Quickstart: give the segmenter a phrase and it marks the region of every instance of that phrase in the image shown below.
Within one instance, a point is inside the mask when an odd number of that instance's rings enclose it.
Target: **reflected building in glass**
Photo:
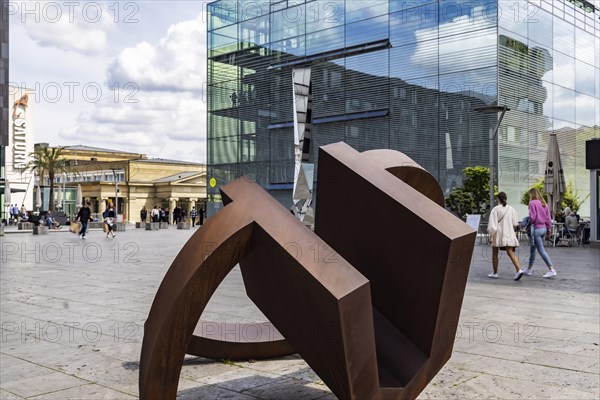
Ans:
[[[310,68],[310,142],[309,161],[318,169],[318,146],[343,140],[360,151],[379,148],[401,150],[437,177],[446,194],[463,180],[462,171],[467,166],[490,165],[488,130],[495,125],[497,116],[472,112],[473,108],[491,104],[507,105],[511,110],[505,116],[494,142],[499,189],[507,193],[512,204],[517,204],[523,191],[543,175],[549,133],[557,133],[567,180],[572,181],[584,196],[589,190],[589,179],[584,166],[586,140],[600,135],[600,12],[592,3],[561,1],[362,1],[350,0],[318,1],[264,1],[220,0],[208,4],[208,180],[215,186],[208,188],[209,214],[222,206],[218,187],[244,175],[254,179],[287,207],[291,207],[294,176],[294,100],[292,77],[293,69]],[[587,202],[579,213],[584,216],[589,214]]]

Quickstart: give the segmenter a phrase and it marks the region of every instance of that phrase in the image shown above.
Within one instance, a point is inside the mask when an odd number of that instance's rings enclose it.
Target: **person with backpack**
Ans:
[[[503,192],[499,192],[495,197],[498,205],[491,210],[488,226],[489,242],[492,246],[493,251],[492,256],[492,262],[493,272],[487,276],[494,279],[498,279],[498,256],[499,250],[505,250],[514,265],[516,271],[514,276],[514,280],[520,280],[524,273],[520,268],[519,261],[515,253],[515,249],[520,245],[515,233],[515,227],[519,225],[517,213],[515,209],[507,204],[507,195]]]
[[[558,275],[550,258],[546,252],[543,243],[543,238],[548,235],[551,230],[552,223],[549,210],[547,206],[546,202],[540,192],[535,188],[531,188],[529,191],[530,200],[529,205],[529,222],[531,223],[530,244],[530,254],[528,267],[523,273],[529,277],[532,273],[532,269],[535,259],[536,249],[549,269],[543,276],[543,278],[550,278]]]

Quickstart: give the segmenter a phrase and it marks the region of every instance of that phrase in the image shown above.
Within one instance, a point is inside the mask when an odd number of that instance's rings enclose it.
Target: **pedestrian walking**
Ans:
[[[496,279],[498,278],[498,256],[499,250],[505,250],[512,262],[515,268],[514,280],[520,280],[524,273],[520,268],[519,261],[515,253],[515,249],[520,245],[515,233],[515,227],[519,225],[518,219],[518,215],[515,209],[507,204],[507,195],[503,192],[499,192],[495,197],[498,204],[491,211],[488,225],[489,243],[492,247],[492,262],[493,272],[487,276]]]
[[[197,211],[194,205],[190,211],[190,215],[192,226],[193,227],[195,226],[195,222],[197,215]]]
[[[11,204],[10,207],[9,212],[10,210],[10,219],[16,224],[18,221],[19,208],[18,208],[17,204]]]
[[[77,236],[82,239],[86,240],[85,233],[86,235],[88,221],[92,220],[91,219],[91,211],[90,207],[92,203],[88,201],[84,206],[79,209],[76,219],[81,223],[81,229]]]
[[[104,216],[104,224],[106,225],[107,229],[107,238],[111,235],[113,239],[116,235],[114,234],[113,227],[115,222],[116,214],[114,208],[113,203],[108,203],[108,207],[103,216]]]
[[[558,275],[550,258],[546,252],[543,244],[543,240],[551,231],[552,224],[549,210],[546,202],[540,192],[535,188],[531,188],[529,191],[530,200],[529,205],[529,217],[531,225],[530,240],[530,254],[528,267],[524,272],[525,275],[531,275],[536,251],[539,253],[549,270],[543,276],[543,278],[550,278]]]
[[[160,212],[157,205],[155,205],[151,212],[151,218],[152,222],[159,222],[160,214]]]

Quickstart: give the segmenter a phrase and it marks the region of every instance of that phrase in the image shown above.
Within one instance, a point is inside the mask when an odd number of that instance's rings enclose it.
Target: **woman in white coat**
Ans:
[[[500,249],[506,250],[507,254],[513,263],[516,271],[514,276],[514,280],[520,280],[524,273],[520,268],[519,261],[515,253],[515,249],[519,246],[519,242],[516,236],[514,227],[519,225],[517,213],[512,206],[507,205],[507,196],[503,191],[495,195],[498,205],[491,210],[488,226],[489,242],[493,249],[492,258],[493,273],[489,274],[488,277],[496,279],[498,276],[498,253]]]

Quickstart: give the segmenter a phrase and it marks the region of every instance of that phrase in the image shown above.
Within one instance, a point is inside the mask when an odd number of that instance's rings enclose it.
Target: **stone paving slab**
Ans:
[[[115,399],[136,398],[143,325],[161,280],[179,250],[196,229],[181,230],[170,227],[161,231],[127,230],[110,239],[100,231],[90,231],[85,242],[64,229],[42,236],[12,232],[0,238],[0,399]],[[596,399],[600,397],[600,250],[586,248],[547,248],[560,274],[556,279],[546,280],[540,277],[546,269],[538,258],[534,275],[517,282],[512,281],[513,269],[504,252],[500,258],[500,280],[487,279],[491,266],[491,252],[488,246],[476,244],[452,358],[419,397],[423,399],[510,399],[521,398],[544,399]],[[277,360],[228,362],[187,356],[181,374],[178,399],[314,399],[331,400],[336,398],[298,354]],[[234,269],[211,300],[203,318],[218,322],[260,322],[266,319],[245,295],[240,270]],[[529,252],[523,241],[517,257],[526,265]]]

